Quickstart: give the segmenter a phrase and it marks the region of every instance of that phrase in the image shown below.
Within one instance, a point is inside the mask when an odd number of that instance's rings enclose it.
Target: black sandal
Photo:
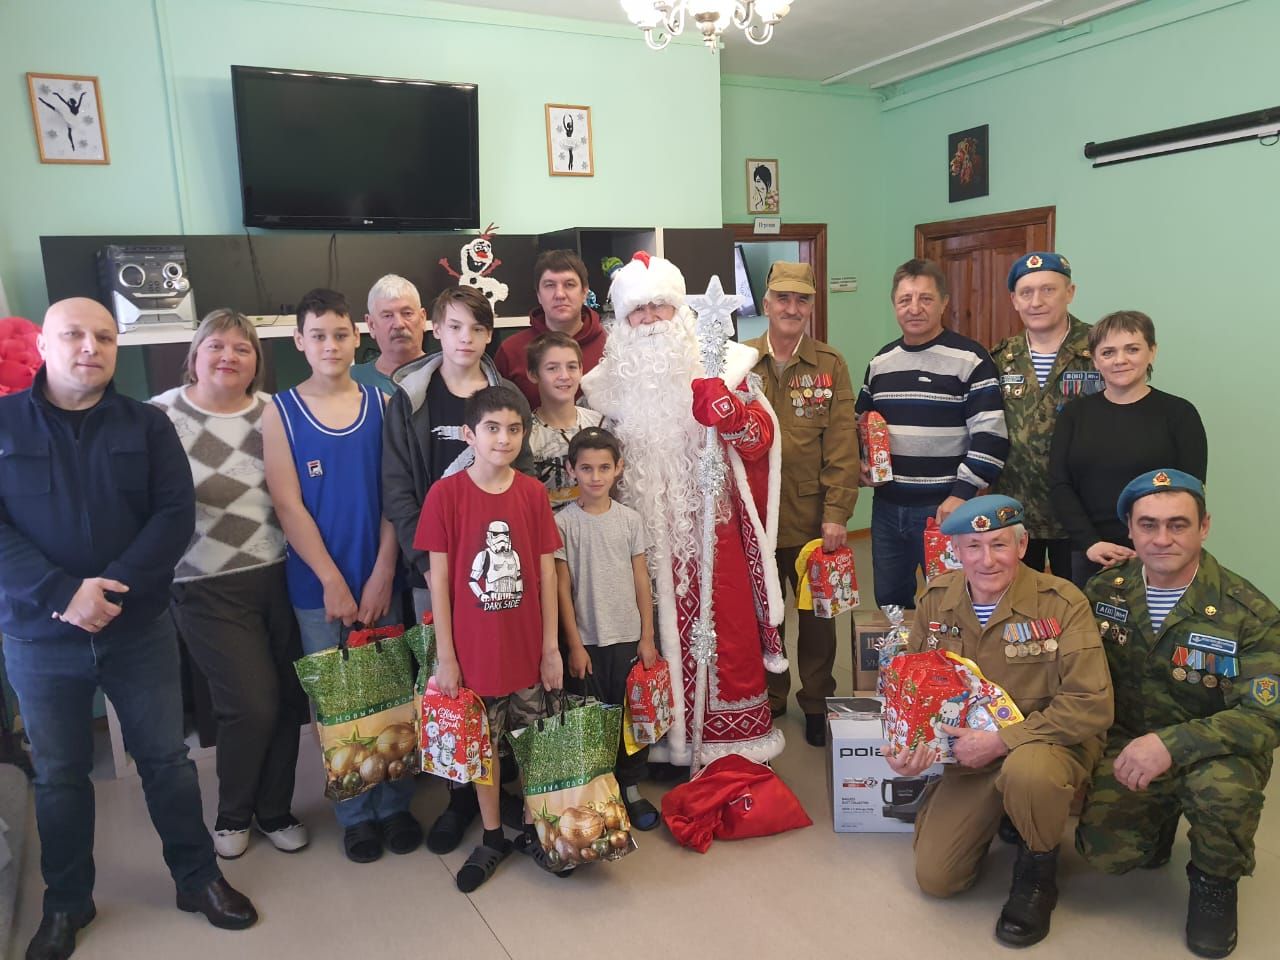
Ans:
[[[500,863],[512,852],[512,842],[504,838],[502,848],[494,848],[482,843],[476,847],[457,874],[456,885],[461,892],[468,893],[473,892],[491,878]]]
[[[547,852],[537,838],[535,834],[525,831],[515,838],[513,845],[517,851],[531,858],[542,869],[560,878],[566,878],[574,872],[575,865],[571,864],[552,867]]]
[[[460,844],[468,827],[478,817],[478,808],[459,810],[451,806],[445,809],[435,821],[426,837],[426,845],[429,851],[436,854],[446,854],[456,849]]]
[[[642,797],[634,802],[624,799],[624,805],[627,811],[629,821],[634,828],[641,831],[650,831],[659,826],[661,819],[659,811],[647,798]]]
[[[369,863],[378,860],[383,852],[382,836],[376,821],[364,821],[347,828],[344,833],[344,850],[349,860],[356,863]]]

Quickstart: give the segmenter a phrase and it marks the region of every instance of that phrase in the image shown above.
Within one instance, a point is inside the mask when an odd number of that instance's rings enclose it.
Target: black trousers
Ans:
[[[1047,560],[1050,572],[1055,576],[1065,579],[1072,579],[1072,554],[1070,539],[1044,539],[1030,538],[1024,564],[1041,573],[1045,570]]]
[[[248,571],[174,584],[171,593],[174,618],[190,655],[208,681],[217,727],[216,765],[219,782],[219,819],[230,825],[247,825],[253,816],[264,821],[290,813],[299,745],[299,726],[308,718],[307,702],[292,665],[301,654],[299,631],[288,596],[283,563]]]
[[[584,680],[570,679],[566,673],[566,683],[571,692],[583,695],[590,693],[611,704],[626,704],[626,679],[637,657],[638,645],[637,641],[600,646],[587,645],[586,649],[591,660],[592,675]],[[628,754],[625,749],[624,738],[620,738],[615,775],[621,787],[635,786],[647,776],[648,747],[644,746],[636,754]]]

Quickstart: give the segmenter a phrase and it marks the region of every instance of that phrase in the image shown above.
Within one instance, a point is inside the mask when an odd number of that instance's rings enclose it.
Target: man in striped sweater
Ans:
[[[923,564],[923,533],[929,516],[941,523],[954,509],[994,483],[1001,473],[1009,445],[997,372],[989,353],[979,344],[942,327],[949,299],[946,277],[936,263],[914,258],[898,268],[893,278],[892,303],[903,336],[882,348],[869,363],[855,408],[860,415],[874,410],[884,417],[890,432],[893,479],[876,487],[872,515],[872,546],[876,604],[915,608],[915,569]],[[861,483],[873,486],[864,461]]]

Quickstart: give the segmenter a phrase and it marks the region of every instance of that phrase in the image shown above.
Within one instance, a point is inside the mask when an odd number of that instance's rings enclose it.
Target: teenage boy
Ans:
[[[603,414],[575,404],[583,372],[581,348],[573,338],[563,333],[549,332],[534,339],[527,348],[527,368],[540,397],[539,406],[534,410],[530,443],[535,475],[546,487],[553,511],[559,510],[578,496],[578,489],[569,472],[567,456],[571,440],[581,429],[600,426]]]
[[[531,405],[539,402],[539,394],[526,361],[526,348],[534,339],[548,332],[560,332],[574,339],[583,351],[583,373],[590,371],[602,358],[606,341],[606,334],[598,312],[585,305],[589,291],[587,268],[580,256],[572,249],[546,250],[537,257],[534,270],[538,306],[529,313],[530,328],[515,333],[503,341],[495,356],[498,371],[518,387]]]
[[[344,296],[336,291],[319,289],[307,293],[298,304],[295,343],[310,365],[311,377],[280,395],[262,413],[264,457],[268,488],[287,540],[286,573],[289,595],[300,627],[304,654],[335,647],[356,621],[371,626],[399,622],[396,539],[392,527],[382,516],[380,473],[383,421],[382,399],[378,389],[354,382],[349,373],[359,337]],[[335,813],[344,830],[344,849],[349,859],[360,864],[377,860],[385,848],[402,855],[420,846],[423,832],[409,811],[414,781],[405,778],[380,784],[359,796],[335,804]]]
[[[542,718],[544,691],[561,689],[564,678],[556,628],[556,582],[554,553],[562,544],[542,485],[511,468],[523,446],[527,411],[518,390],[502,386],[482,388],[465,402],[464,439],[475,455],[468,468],[437,481],[428,493],[415,537],[415,547],[429,552],[429,570],[437,644],[436,685],[451,698],[464,685],[485,699],[492,740],[496,746],[506,730],[522,728]],[[501,784],[476,785],[484,831],[482,840],[456,875],[457,889],[469,893],[489,879],[514,846],[503,834],[500,812]]]
[[[427,552],[415,547],[415,536],[424,500],[434,483],[467,467],[475,457],[464,438],[464,409],[467,399],[479,390],[492,385],[514,386],[501,378],[485,351],[493,336],[494,314],[488,300],[474,288],[450,287],[431,303],[431,322],[441,350],[397,369],[393,376],[399,388],[388,403],[382,457],[383,512],[392,525],[410,570],[416,616],[432,608],[427,580],[428,560]],[[467,785],[451,789],[449,805],[427,833],[427,848],[437,855],[453,851],[461,842],[464,832],[479,811],[473,786]],[[520,447],[514,468],[527,474],[533,470],[527,443]],[[521,397],[520,411],[527,437],[531,413]]]
[[[625,703],[627,677],[637,656],[648,670],[658,658],[654,637],[652,595],[646,559],[643,523],[638,513],[609,496],[623,469],[620,443],[610,431],[590,426],[576,434],[568,445],[569,472],[579,490],[578,497],[555,516],[564,546],[555,553],[560,616],[569,655],[569,674],[581,680],[591,673],[605,703]],[[639,793],[638,784],[646,773],[647,747],[631,755],[620,742],[615,771],[631,823],[638,830],[652,830],[660,823],[657,809]]]

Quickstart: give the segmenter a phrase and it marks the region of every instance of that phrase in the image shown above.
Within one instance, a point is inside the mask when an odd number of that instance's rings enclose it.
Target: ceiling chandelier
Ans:
[[[631,23],[644,32],[645,40],[650,48],[659,50],[668,45],[673,37],[682,33],[688,19],[692,19],[702,34],[704,42],[714,54],[717,50],[721,35],[731,25],[741,29],[750,43],[763,45],[772,38],[774,25],[790,11],[791,0],[621,0],[621,4]]]

